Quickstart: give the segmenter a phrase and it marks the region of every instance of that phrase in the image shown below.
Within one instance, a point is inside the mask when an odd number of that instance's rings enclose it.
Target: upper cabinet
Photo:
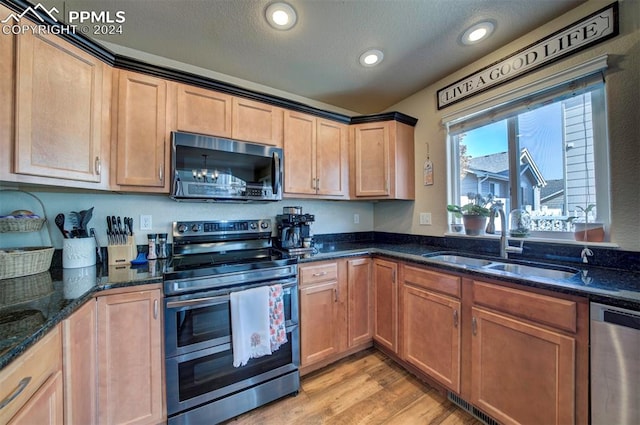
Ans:
[[[283,109],[264,103],[250,100],[238,97],[233,97],[232,116],[232,130],[231,137],[235,139],[265,144],[282,147],[283,131]]]
[[[95,188],[97,183],[108,184],[103,172],[108,166],[106,159],[108,152],[108,132],[108,104],[103,104],[103,100],[109,101],[108,88],[104,76],[110,73],[99,60],[53,35],[34,34],[28,30],[18,36],[15,60],[15,98],[14,157],[13,172],[18,175],[37,176],[47,179],[21,179],[17,176],[16,181],[51,184],[50,178],[94,183],[83,186]],[[104,114],[107,119],[103,122]]]
[[[113,128],[112,157],[115,164],[115,184],[123,190],[130,191],[160,192],[169,193],[169,181],[168,177],[170,155],[169,150],[170,142],[166,125],[167,91],[167,82],[162,79],[138,73],[120,70],[118,74],[115,90],[116,94]]]
[[[348,171],[347,126],[339,123],[292,111],[286,111],[284,118],[285,194],[296,195],[310,195],[314,197],[333,198],[344,198],[348,196]]]
[[[170,127],[175,130],[209,135],[228,138],[232,136],[232,96],[227,94],[183,84],[171,84],[172,95],[175,95],[175,118],[175,124]]]
[[[414,130],[412,126],[396,121],[384,121],[352,125],[351,131],[351,165],[350,169],[352,197],[366,199],[415,199],[414,146]]]

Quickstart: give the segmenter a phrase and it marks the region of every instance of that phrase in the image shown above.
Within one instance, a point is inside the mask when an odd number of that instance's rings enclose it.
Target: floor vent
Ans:
[[[448,390],[448,399],[455,404],[476,418],[482,422],[486,425],[499,425],[499,423],[488,415],[483,412],[456,394]]]

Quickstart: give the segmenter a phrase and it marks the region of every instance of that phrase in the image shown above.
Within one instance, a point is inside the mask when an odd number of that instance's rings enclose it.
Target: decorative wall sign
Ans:
[[[439,110],[454,103],[520,76],[617,35],[619,31],[618,16],[618,3],[616,2],[585,18],[557,32],[458,81],[445,88],[438,90],[437,97]]]

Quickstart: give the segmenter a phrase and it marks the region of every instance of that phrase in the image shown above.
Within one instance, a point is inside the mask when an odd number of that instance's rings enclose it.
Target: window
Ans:
[[[535,93],[447,122],[450,164],[449,203],[466,204],[469,193],[492,194],[505,205],[505,213],[517,208],[526,209],[531,217],[530,231],[532,236],[563,239],[573,232],[574,223],[585,220],[602,222],[606,225],[609,221],[609,193],[608,160],[604,82],[599,74],[594,74]]]

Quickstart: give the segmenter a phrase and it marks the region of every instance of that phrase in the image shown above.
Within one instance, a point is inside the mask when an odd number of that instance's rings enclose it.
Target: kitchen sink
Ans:
[[[565,267],[558,267],[550,268],[507,263],[493,263],[482,268],[488,271],[497,271],[524,277],[538,277],[559,280],[568,279],[579,273],[579,270]]]
[[[510,275],[525,278],[543,278],[557,280],[563,280],[572,278],[579,273],[578,269],[562,266],[544,264],[526,265],[500,261],[503,259],[481,258],[459,254],[452,252],[438,252],[421,255],[425,258],[431,261],[447,264],[463,268],[480,270],[489,273],[504,275]]]
[[[492,262],[488,260],[465,256],[453,254],[424,254],[423,256],[428,259],[434,261],[447,263],[454,264],[461,266],[476,267],[481,267],[486,266],[492,264]]]

